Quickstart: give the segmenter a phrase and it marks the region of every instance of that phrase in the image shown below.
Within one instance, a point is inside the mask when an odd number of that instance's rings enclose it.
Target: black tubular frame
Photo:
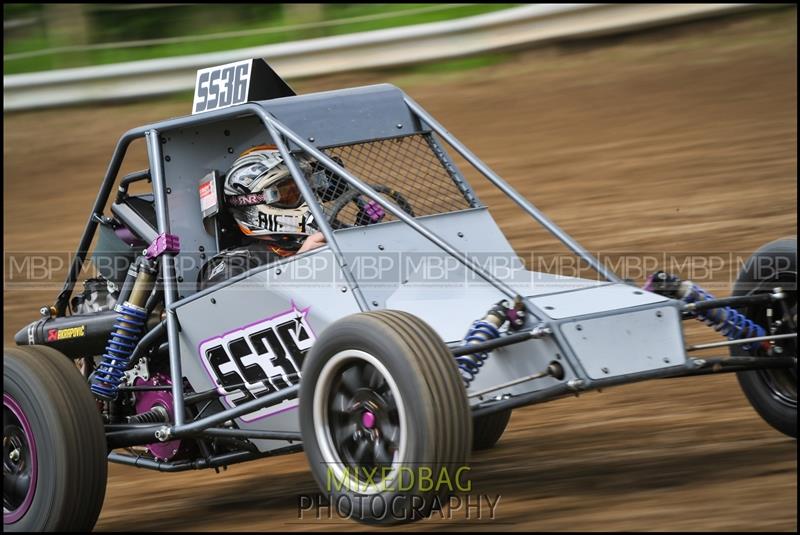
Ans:
[[[115,424],[106,426],[106,436],[109,449],[149,444],[157,441],[156,434],[163,429],[163,424]],[[256,439],[286,441],[290,444],[301,441],[301,433],[292,431],[276,431],[244,430],[240,429],[211,427],[193,432],[184,432],[178,437],[172,436],[169,440],[177,438],[215,438],[219,437],[226,438]]]
[[[121,464],[164,472],[177,472],[221,467],[278,455],[295,452],[302,450],[302,446],[298,444],[264,453],[258,453],[246,451],[231,452],[192,459],[188,459],[176,461],[157,461],[147,457],[111,452],[108,456],[108,461]]]

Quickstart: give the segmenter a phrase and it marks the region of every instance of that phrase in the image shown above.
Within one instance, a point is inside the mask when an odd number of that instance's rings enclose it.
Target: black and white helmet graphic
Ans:
[[[224,190],[227,205],[243,233],[250,236],[264,236],[281,235],[306,236],[313,233],[308,224],[311,216],[309,207],[303,198],[279,152],[274,148],[267,146],[259,146],[244,153],[235,161],[225,177]],[[297,157],[296,160],[306,177],[311,173],[312,165],[307,158]]]

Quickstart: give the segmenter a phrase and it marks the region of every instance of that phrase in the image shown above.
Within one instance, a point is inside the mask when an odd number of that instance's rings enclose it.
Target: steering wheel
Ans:
[[[358,190],[348,187],[348,189],[335,200],[328,211],[328,215],[331,226],[334,229],[362,226],[381,222],[386,217],[386,212],[377,202],[366,197]],[[390,198],[405,212],[410,216],[415,217],[412,206],[402,194],[384,185],[376,184],[369,184],[372,189]],[[353,224],[344,223],[338,219],[339,214],[351,203],[355,204],[357,210]]]

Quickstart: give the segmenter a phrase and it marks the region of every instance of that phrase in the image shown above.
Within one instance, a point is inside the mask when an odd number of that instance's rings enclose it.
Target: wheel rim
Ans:
[[[327,472],[328,484],[334,483],[361,494],[376,494],[393,485],[406,454],[406,414],[405,405],[395,382],[384,365],[371,354],[358,350],[347,350],[338,353],[328,360],[321,371],[314,392],[313,412],[315,433]]]
[[[788,368],[784,369],[764,369],[755,371],[769,389],[773,399],[786,406],[793,408],[797,408],[797,372],[795,368]],[[752,307],[748,312],[748,317],[760,325],[769,328],[767,312],[767,307]],[[797,346],[796,339],[789,339],[775,342],[775,346],[782,349],[782,355],[797,356]],[[777,311],[777,317],[781,318],[781,325],[774,334],[782,334],[792,332],[786,319],[781,305],[773,306],[773,314]],[[796,323],[797,309],[796,292],[786,292],[788,298],[787,307],[789,311],[789,315],[793,316]],[[765,356],[766,352],[760,346],[750,352],[758,356]],[[760,291],[754,291],[750,293],[765,293]],[[781,285],[777,282],[773,282],[774,286]]]
[[[784,369],[767,369],[757,371],[769,388],[773,398],[782,404],[793,408],[797,408],[797,373],[795,368],[788,368]],[[790,339],[788,340],[776,342],[776,346],[782,348],[784,355],[797,355],[796,347],[797,349],[796,339]],[[776,334],[782,334],[790,332],[785,323],[777,330]],[[796,303],[791,314],[796,315]]]
[[[29,422],[19,405],[9,394],[4,393],[3,440],[3,478],[4,524],[11,524],[16,522],[26,514],[33,500],[37,479],[37,451],[33,433]]]

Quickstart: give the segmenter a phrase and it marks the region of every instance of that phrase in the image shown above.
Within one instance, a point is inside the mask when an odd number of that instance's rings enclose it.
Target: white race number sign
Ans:
[[[253,59],[241,61],[199,70],[197,72],[192,114],[225,108],[246,102],[253,68]]]

